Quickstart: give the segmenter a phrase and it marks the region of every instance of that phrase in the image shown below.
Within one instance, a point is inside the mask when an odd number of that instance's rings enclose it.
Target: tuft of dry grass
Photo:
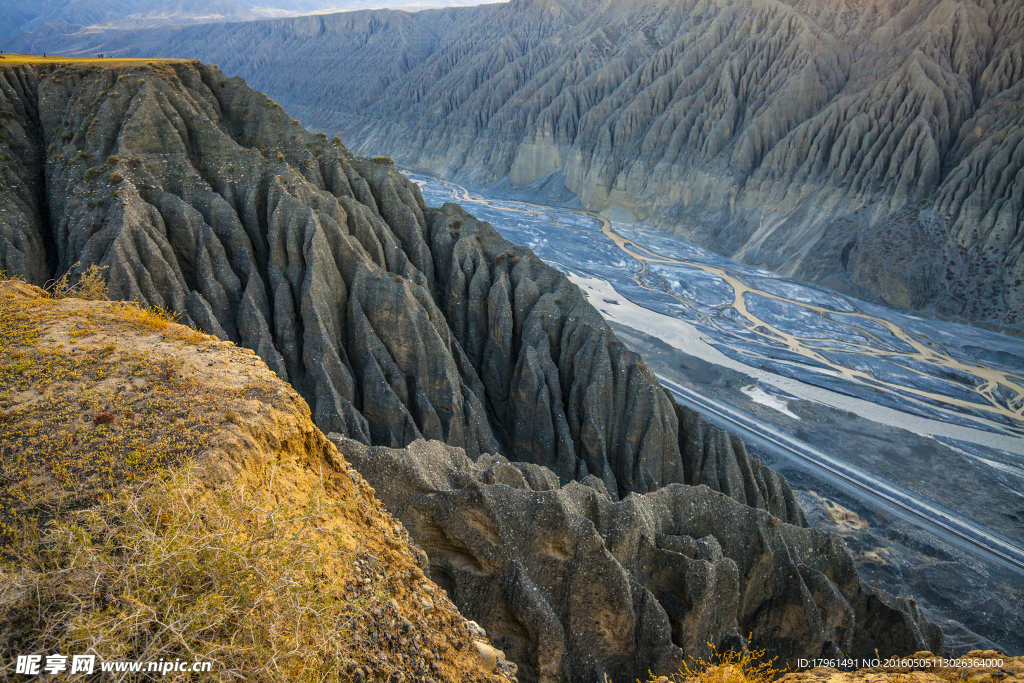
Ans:
[[[143,306],[135,302],[121,302],[122,311],[120,311],[123,321],[138,331],[146,333],[165,331],[171,323],[176,322],[178,316],[172,311],[156,306]]]
[[[776,658],[766,659],[766,651],[746,649],[738,652],[733,650],[719,653],[714,644],[709,642],[711,653],[708,657],[691,658],[691,664],[684,661],[682,669],[672,676],[660,676],[650,673],[650,683],[771,683],[787,672],[785,667],[779,669],[775,668]]]
[[[95,264],[90,265],[88,269],[77,275],[72,275],[80,265],[77,263],[58,279],[49,283],[45,289],[52,299],[75,298],[92,301],[108,300],[108,293],[106,280],[104,276],[105,266],[101,267]]]
[[[353,623],[368,612],[370,603],[345,600],[343,585],[354,569],[355,554],[325,548],[323,536],[340,533],[321,527],[319,522],[333,513],[323,496],[315,495],[303,510],[267,504],[265,492],[232,489],[199,496],[191,467],[176,472],[162,474],[41,530],[39,539],[26,539],[15,562],[0,564],[0,650],[7,652],[60,652],[95,653],[103,660],[199,660],[212,662],[214,680],[282,681],[348,680],[342,669],[357,644]],[[372,604],[387,603],[382,594]]]

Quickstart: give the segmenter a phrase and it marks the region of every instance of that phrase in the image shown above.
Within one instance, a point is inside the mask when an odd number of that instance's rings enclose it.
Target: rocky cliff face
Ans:
[[[622,346],[600,316],[566,278],[455,206],[427,208],[416,186],[396,172],[390,160],[354,158],[339,142],[310,134],[264,96],[204,65],[168,62],[155,65],[15,67],[3,70],[5,183],[0,192],[0,268],[40,284],[56,274],[97,264],[108,268],[111,296],[167,308],[203,330],[251,348],[311,403],[318,426],[370,444],[400,447],[420,438],[437,439],[466,450],[473,458],[486,451],[550,467],[563,481],[597,479],[616,497],[673,483],[702,483],[797,523],[802,517],[785,482],[748,456],[741,442],[712,429],[673,402],[638,356]]]
[[[385,12],[338,19],[196,28],[165,36],[138,34],[56,38],[34,46],[84,50],[89,41],[132,53],[203,56],[253,80],[313,125],[338,128],[358,152],[386,151],[406,164],[482,184],[502,179],[525,185],[553,175],[594,210],[618,205],[665,228],[742,260],[904,308],[923,310],[1024,330],[1024,180],[1021,96],[1024,91],[1024,7],[1014,0],[799,0],[716,3],[705,0],[516,0],[504,5],[410,15]],[[294,84],[297,72],[316,75]]]
[[[674,673],[684,656],[709,656],[709,642],[719,647],[738,646],[750,635],[754,646],[792,663],[797,659],[848,655],[862,657],[934,647],[942,640],[937,628],[924,622],[914,602],[870,590],[858,577],[850,553],[838,535],[787,524],[703,487],[675,485],[617,502],[597,487],[572,483],[562,488],[554,472],[539,466],[486,455],[473,463],[461,450],[420,441],[401,451],[366,446],[332,435],[342,454],[361,472],[429,556],[429,577],[445,588],[463,612],[486,627],[493,641],[519,665],[519,677],[530,682],[633,680],[647,672]]]
[[[389,158],[356,158],[339,141],[306,132],[275,103],[218,70],[195,62],[110,62],[26,63],[0,69],[4,184],[0,188],[0,268],[39,284],[58,274],[96,264],[106,268],[112,296],[172,310],[186,323],[249,348],[305,398],[320,429],[365,445],[401,448],[423,438],[445,442],[471,458],[501,456],[539,474],[551,491],[576,480],[601,495],[592,505],[630,511],[640,499],[629,495],[706,485],[719,506],[734,501],[728,518],[692,509],[693,524],[729,524],[735,543],[765,546],[765,558],[786,552],[777,540],[761,538],[764,525],[805,523],[786,481],[751,458],[741,443],[675,404],[640,358],[621,345],[600,315],[565,277],[454,205],[427,207],[415,185],[398,173]],[[705,632],[724,639],[749,626],[787,655],[805,647],[830,652],[861,646],[854,624],[865,618],[880,649],[900,651],[934,635],[906,603],[869,602],[839,549],[808,551],[802,562],[844,586],[838,594],[816,574],[744,565],[740,575],[722,566],[723,581],[782,581],[760,597],[758,615],[740,609],[737,623],[694,617],[671,647],[660,619],[658,662]],[[826,624],[796,625],[786,615],[784,591],[803,589],[803,610],[822,601]],[[586,641],[577,642],[557,671],[592,671]],[[692,590],[712,601],[713,597],[666,571],[659,579],[668,592]],[[643,535],[641,519],[625,516],[621,524],[634,540]],[[684,540],[675,552],[716,553]],[[557,527],[536,530],[537,539],[564,535]],[[571,538],[567,560],[589,547]],[[562,602],[547,619],[561,620],[570,606]],[[711,531],[665,532],[702,539]],[[601,596],[613,589],[598,583],[589,589]],[[534,645],[543,633],[519,634]],[[689,608],[671,607],[678,622]],[[513,517],[527,511],[514,505],[506,510]]]

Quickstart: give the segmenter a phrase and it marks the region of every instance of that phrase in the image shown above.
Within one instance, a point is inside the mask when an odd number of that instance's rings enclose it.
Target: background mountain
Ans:
[[[502,5],[407,14],[383,11],[348,16],[184,28],[170,33],[122,32],[84,41],[56,38],[16,43],[23,47],[202,57],[246,77],[279,99],[311,126],[340,131],[352,147],[365,153],[386,150],[402,163],[475,183],[539,184],[561,198],[566,188],[590,208],[621,207],[664,228],[745,261],[892,305],[1024,330],[1024,49],[1024,5],[1013,0],[516,0]]]
[[[94,265],[105,267],[111,296],[164,308],[217,337],[248,347],[308,402],[316,425],[356,456],[369,446],[401,449],[425,438],[454,447],[433,467],[421,448],[394,456],[414,471],[374,479],[409,516],[415,542],[431,548],[462,612],[480,617],[497,642],[515,646],[524,681],[598,680],[603,672],[624,680],[673,662],[707,642],[736,645],[745,637],[783,657],[894,654],[942,647],[942,632],[924,619],[916,602],[873,590],[860,579],[841,537],[809,528],[785,480],[750,456],[743,443],[676,404],[643,361],[620,343],[600,314],[566,277],[453,204],[432,208],[387,157],[357,158],[339,140],[309,133],[272,101],[213,67],[192,62],[95,60],[72,63],[8,59],[0,65],[0,270],[37,284]],[[426,502],[443,500],[444,518],[413,525]],[[381,470],[367,460],[367,476]]]
[[[22,0],[11,0],[0,23],[0,35],[7,35],[23,31],[34,31],[52,25],[68,31],[87,27],[98,28],[162,26],[166,27],[194,23],[222,21],[239,21],[256,19],[258,15],[244,4],[233,0],[128,0],[43,0],[39,3]]]
[[[0,19],[0,36],[39,31],[74,35],[86,30],[181,26],[191,24],[244,21],[264,18],[391,7],[413,11],[426,8],[477,4],[473,0],[169,0],[5,0],[4,14]]]

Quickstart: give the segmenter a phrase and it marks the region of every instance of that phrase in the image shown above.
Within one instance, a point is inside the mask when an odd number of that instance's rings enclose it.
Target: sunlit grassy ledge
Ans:
[[[0,553],[0,651],[7,653],[93,653],[106,660],[207,660],[213,662],[213,680],[386,680],[398,672],[408,680],[503,681],[482,668],[487,641],[475,636],[442,591],[425,578],[420,566],[426,559],[312,422],[307,404],[250,352],[172,322],[167,314],[128,303],[53,297],[21,281],[0,280],[0,516],[4,543]]]
[[[36,55],[32,54],[4,53],[0,56],[0,65],[45,65],[49,64],[58,65],[70,64],[115,67],[120,67],[138,65],[152,65],[164,63],[172,63],[188,61],[177,59],[131,58],[91,58]]]

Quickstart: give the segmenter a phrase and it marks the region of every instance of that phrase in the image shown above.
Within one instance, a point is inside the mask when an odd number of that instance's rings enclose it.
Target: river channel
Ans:
[[[539,257],[572,279],[630,347],[641,353],[666,384],[687,389],[769,428],[789,435],[940,510],[945,510],[1020,548],[1024,547],[1024,340],[971,326],[919,317],[737,263],[675,236],[641,224],[619,223],[587,210],[548,206],[491,191],[481,191],[407,170],[431,206],[453,201],[494,226],[508,241],[531,248]],[[878,567],[877,580],[896,592],[922,590],[910,575],[921,568],[941,596],[944,543],[940,533],[928,560],[894,542],[891,560]],[[805,508],[821,500],[822,481],[792,469],[784,472],[804,493]],[[999,619],[1018,620],[1020,614],[973,618],[968,614],[969,627],[1013,647],[1000,633]],[[869,529],[846,534],[851,547],[863,544],[870,563],[886,540]],[[980,568],[978,591],[987,595],[1000,582],[999,573]],[[950,593],[964,580],[963,567],[953,560],[948,579]]]

